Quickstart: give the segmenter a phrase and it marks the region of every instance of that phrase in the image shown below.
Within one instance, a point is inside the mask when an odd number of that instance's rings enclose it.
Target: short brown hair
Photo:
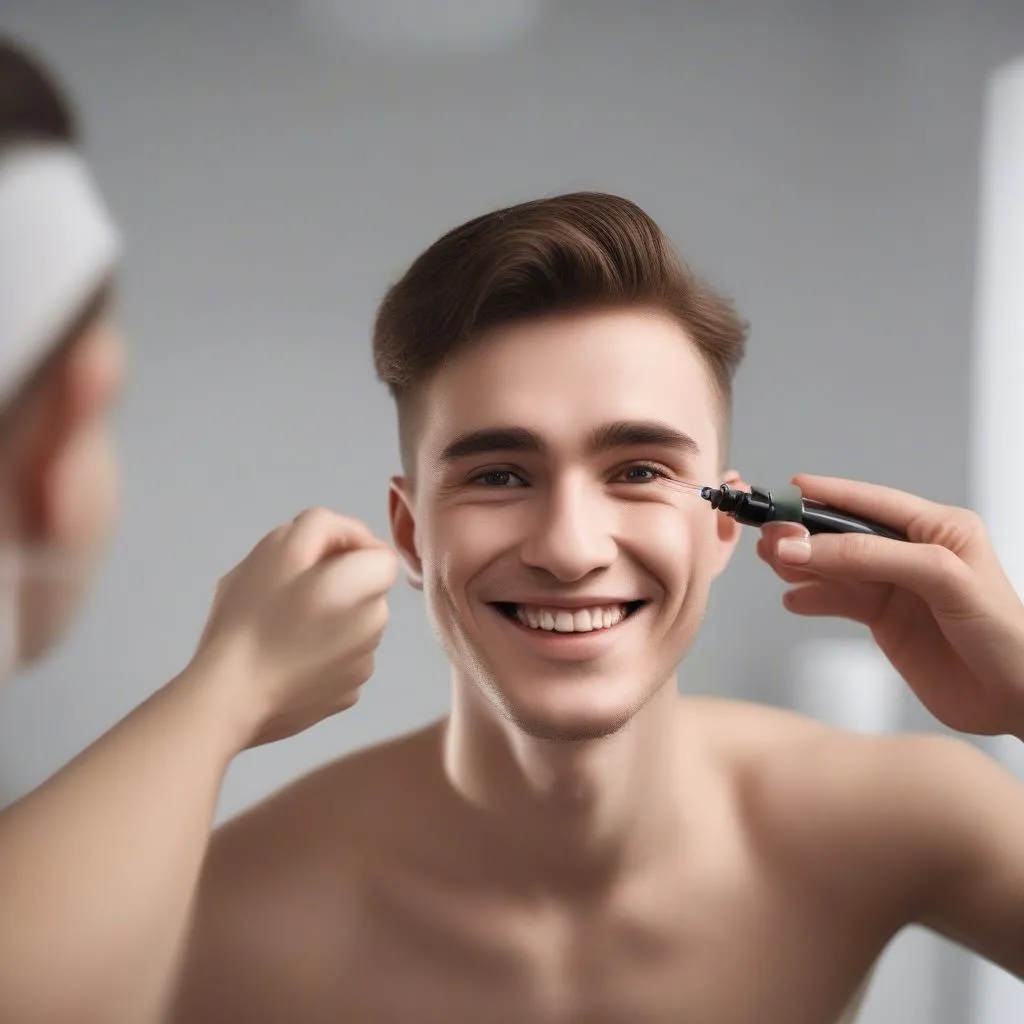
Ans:
[[[376,316],[373,339],[375,369],[397,403],[403,463],[408,474],[414,468],[411,407],[422,386],[452,357],[493,329],[517,321],[563,312],[639,307],[653,308],[672,316],[686,329],[708,366],[722,409],[723,451],[728,445],[733,378],[744,354],[748,329],[729,299],[712,289],[686,266],[656,223],[635,203],[612,194],[581,192],[527,202],[479,216],[449,232],[428,248],[386,293]]]

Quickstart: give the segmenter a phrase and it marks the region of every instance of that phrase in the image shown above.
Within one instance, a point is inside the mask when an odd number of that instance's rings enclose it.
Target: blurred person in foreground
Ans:
[[[160,1019],[177,964],[225,770],[239,750],[292,734],[353,703],[360,684],[368,677],[387,611],[383,596],[397,575],[396,555],[361,523],[323,510],[310,510],[271,533],[220,584],[202,641],[184,671],[43,785],[0,813],[0,1020],[28,1024],[136,1024]],[[69,626],[96,570],[119,504],[110,418],[124,378],[124,343],[115,326],[112,299],[120,252],[119,234],[91,178],[68,98],[38,58],[13,40],[0,37],[0,655],[5,678],[46,653]]]
[[[744,354],[747,331],[730,304],[681,264],[656,224],[631,201],[589,192],[545,199],[485,214],[451,231],[424,252],[385,296],[374,327],[375,366],[397,403],[401,465],[388,497],[393,541],[451,665],[451,710],[441,721],[339,759],[293,783],[218,830],[206,864],[174,1019],[182,1024],[361,1021],[383,1024],[535,1024],[692,1021],[719,1024],[827,1024],[854,1019],[872,964],[902,927],[920,923],[1024,978],[1024,785],[965,741],[936,735],[854,736],[778,708],[678,693],[702,688],[685,666],[714,582],[732,558],[741,526],[666,481],[743,484],[728,464],[732,380]],[[1024,735],[1024,611],[976,515],[883,487],[822,477],[798,477],[806,495],[893,526],[914,543],[861,536],[816,536],[776,526],[761,535],[757,552],[789,584],[785,606],[798,615],[839,616],[864,624],[923,704],[944,724],[963,733]],[[415,676],[389,683],[412,689],[427,682]]]

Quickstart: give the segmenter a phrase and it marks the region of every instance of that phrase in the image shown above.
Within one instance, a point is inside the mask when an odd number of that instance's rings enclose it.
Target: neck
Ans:
[[[452,786],[486,826],[519,885],[547,889],[603,888],[615,880],[642,870],[648,862],[664,861],[665,844],[678,842],[682,816],[676,781],[682,777],[685,752],[679,736],[676,681],[671,678],[623,728],[600,739],[565,741],[534,738],[500,716],[470,680],[455,679],[453,700],[444,740],[445,771]]]

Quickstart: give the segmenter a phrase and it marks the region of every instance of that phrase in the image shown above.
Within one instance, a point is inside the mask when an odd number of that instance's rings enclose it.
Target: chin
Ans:
[[[31,665],[48,655],[74,624],[90,591],[91,578],[85,573],[69,573],[61,579],[23,580],[20,593],[18,636],[18,649],[15,655],[16,664],[22,667]]]
[[[520,716],[511,718],[513,723],[519,731],[533,739],[562,744],[571,744],[591,742],[605,739],[618,733],[628,724],[632,716],[625,716],[618,719],[573,717],[562,719]]]
[[[502,715],[522,733],[535,739],[563,743],[577,743],[604,739],[622,731],[646,705],[658,687],[624,686],[621,682],[596,680],[592,677],[581,677],[573,680],[546,680],[542,687],[526,693],[512,685],[498,685],[492,691]]]

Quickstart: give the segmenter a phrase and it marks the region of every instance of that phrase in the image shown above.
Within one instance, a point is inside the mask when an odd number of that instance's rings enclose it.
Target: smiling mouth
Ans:
[[[571,609],[547,608],[504,602],[495,602],[491,605],[508,619],[521,627],[546,633],[568,635],[608,631],[626,620],[650,602],[643,600],[636,600],[616,605],[590,609]]]

